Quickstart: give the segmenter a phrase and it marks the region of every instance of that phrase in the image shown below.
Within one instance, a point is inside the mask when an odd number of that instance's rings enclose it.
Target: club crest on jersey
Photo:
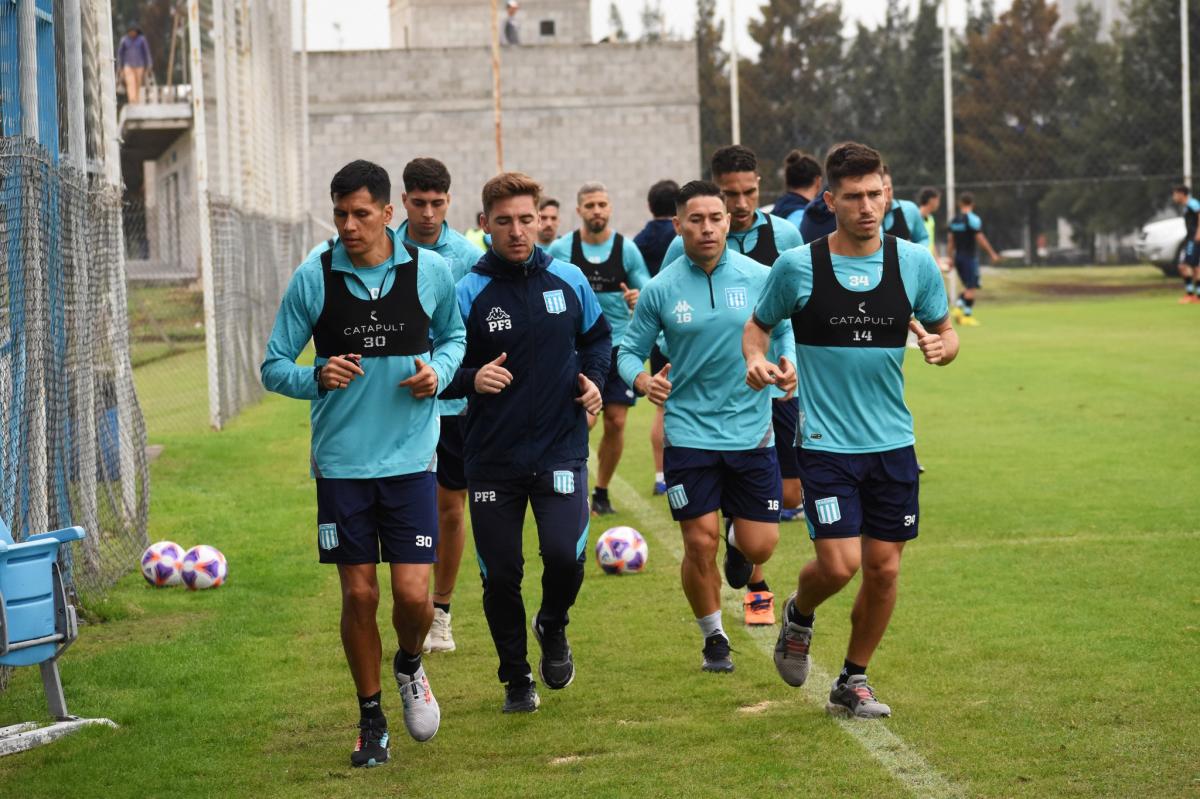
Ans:
[[[726,303],[728,308],[746,308],[748,304],[747,290],[743,287],[731,287],[725,289],[725,293]]]
[[[486,318],[489,332],[496,332],[502,330],[512,330],[512,324],[510,316],[501,308],[497,306],[491,309]]]
[[[339,545],[336,524],[330,523],[318,525],[318,542],[321,549],[326,550],[333,550]]]
[[[567,309],[564,296],[562,290],[543,291],[543,296],[547,312],[551,314],[559,314],[564,313]]]
[[[835,523],[842,518],[837,497],[831,497],[816,500],[814,504],[816,509],[819,523],[828,525]]]
[[[684,485],[678,484],[669,488],[667,492],[668,505],[675,510],[680,510],[688,504],[688,499]]]
[[[556,493],[567,495],[573,494],[575,490],[574,477],[574,473],[570,471],[555,471],[553,474],[553,486]]]

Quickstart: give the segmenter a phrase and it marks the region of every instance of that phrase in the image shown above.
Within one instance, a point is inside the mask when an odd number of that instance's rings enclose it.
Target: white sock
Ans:
[[[720,610],[703,617],[698,617],[696,620],[701,630],[704,637],[707,638],[714,634],[718,633],[727,638],[722,626],[721,611]]]
[[[659,471],[655,473],[655,482],[665,482],[664,472]]]

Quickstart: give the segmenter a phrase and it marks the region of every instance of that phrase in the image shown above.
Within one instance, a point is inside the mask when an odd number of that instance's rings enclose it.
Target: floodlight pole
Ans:
[[[497,172],[500,173],[504,171],[502,132],[501,84],[501,69],[499,15],[498,0],[491,0],[492,56],[493,88],[493,100],[496,160]]]
[[[1180,26],[1181,46],[1182,135],[1183,143],[1183,176],[1185,184],[1191,186],[1192,178],[1192,170],[1190,78],[1189,33],[1189,9],[1188,0],[1180,0],[1180,8],[1181,20]]]
[[[731,142],[735,145],[740,144],[740,97],[739,74],[739,60],[736,25],[736,8],[737,0],[730,0],[729,4],[730,14],[731,62],[730,85],[731,120]]]
[[[956,214],[954,141],[953,120],[952,72],[951,65],[952,58],[950,24],[950,0],[943,0],[943,25],[942,30],[943,64],[944,139],[946,187],[945,206],[946,210],[947,226]]]

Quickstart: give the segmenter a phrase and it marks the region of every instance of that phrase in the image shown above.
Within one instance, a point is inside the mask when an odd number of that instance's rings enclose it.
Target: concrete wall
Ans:
[[[601,180],[611,188],[615,228],[632,236],[647,219],[645,192],[657,180],[670,177],[680,182],[697,177],[700,169],[698,103],[694,44],[686,42],[663,44],[612,44],[505,49],[503,68],[505,169],[529,172],[565,205],[563,232],[576,224],[574,193],[587,180]],[[395,202],[399,205],[403,165],[414,156],[432,156],[445,161],[453,177],[450,225],[462,230],[480,208],[479,189],[496,171],[489,52],[484,48],[316,53],[309,56],[311,158],[309,206],[318,219],[331,219],[328,183],[338,168],[358,157],[380,162],[392,175]]]
[[[391,0],[389,6],[392,48],[423,48],[491,46],[491,0]],[[522,45],[591,43],[590,0],[521,0],[518,18]],[[541,36],[541,21],[554,22],[554,36]],[[507,17],[504,0],[499,0],[499,21],[501,26]]]

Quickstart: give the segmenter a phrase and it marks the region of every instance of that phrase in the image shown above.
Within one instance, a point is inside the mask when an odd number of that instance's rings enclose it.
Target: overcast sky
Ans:
[[[308,0],[308,45],[311,50],[385,48],[390,46],[388,12],[388,0]],[[662,5],[667,17],[668,25],[675,33],[690,36],[693,25],[695,0],[663,0]],[[857,20],[872,25],[883,16],[887,0],[846,0],[843,4],[843,14],[851,28]],[[754,48],[746,33],[745,19],[756,15],[761,0],[734,0],[740,21],[739,49],[745,54],[751,54]],[[645,0],[614,0],[621,11],[627,32],[635,39],[641,32],[640,16]],[[609,0],[592,0],[593,37],[599,39],[608,34]],[[950,0],[952,25],[959,27],[964,23],[967,0]],[[718,12],[722,19],[728,19],[731,0],[718,0]],[[998,11],[1008,8],[1009,0],[999,0],[996,5]],[[916,0],[910,0],[915,14]]]

